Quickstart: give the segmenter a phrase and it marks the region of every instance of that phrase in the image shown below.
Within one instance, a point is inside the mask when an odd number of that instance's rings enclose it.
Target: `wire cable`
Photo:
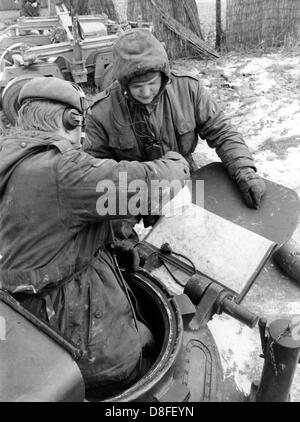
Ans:
[[[169,243],[165,242],[167,243],[162,244],[161,248],[160,246],[160,251],[162,255],[165,255],[172,254],[176,256],[178,256],[184,259],[190,263],[193,269],[194,273],[196,273],[197,272],[196,267],[194,263],[191,259],[184,255],[180,253],[173,251]]]

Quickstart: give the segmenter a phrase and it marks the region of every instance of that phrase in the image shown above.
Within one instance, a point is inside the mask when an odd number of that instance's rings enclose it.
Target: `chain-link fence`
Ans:
[[[226,44],[229,49],[241,46],[255,47],[263,44],[266,46],[278,46],[289,36],[297,37],[300,26],[300,0],[227,0],[226,23]]]

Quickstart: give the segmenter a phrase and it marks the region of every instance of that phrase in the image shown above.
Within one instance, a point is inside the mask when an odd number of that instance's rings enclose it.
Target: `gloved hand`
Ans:
[[[258,209],[261,201],[261,199],[264,194],[266,190],[266,186],[264,180],[257,174],[253,168],[248,167],[244,167],[237,170],[235,177],[237,184],[242,195],[244,200],[249,208],[253,208]]]
[[[111,223],[114,235],[115,238],[121,240],[129,240],[133,243],[138,243],[139,239],[138,235],[134,229],[134,226],[139,222],[140,218],[140,216],[136,216],[138,217],[129,217],[125,219],[121,219],[111,220]]]
[[[131,242],[127,240],[115,240],[113,248],[115,252],[120,268],[126,270],[126,272],[132,273],[136,272],[139,266],[140,260],[139,255],[137,250]]]
[[[183,170],[186,175],[186,179],[189,179],[190,175],[190,168],[189,164],[185,158],[180,154],[174,151],[169,151],[164,154],[162,158],[178,162],[179,165],[180,163],[183,167]]]
[[[143,215],[143,223],[145,228],[147,228],[151,226],[155,226],[153,225],[159,220],[160,216],[153,215],[149,215],[147,216]]]

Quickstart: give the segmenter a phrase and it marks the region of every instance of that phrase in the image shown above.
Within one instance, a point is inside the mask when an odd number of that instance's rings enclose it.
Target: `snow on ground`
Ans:
[[[178,60],[173,64],[177,68],[188,69],[193,73],[201,76],[204,84],[222,107],[233,123],[242,134],[253,154],[259,171],[262,176],[291,188],[297,188],[300,184],[300,132],[299,128],[300,108],[300,56],[295,53],[285,54],[278,52],[258,56],[231,54],[225,56],[216,61]],[[205,142],[200,142],[195,153],[195,159],[198,164],[202,165],[218,159],[214,151],[209,148]]]
[[[224,378],[233,378],[238,390],[245,395],[249,394],[251,387],[251,381],[256,381],[260,374],[262,369],[263,363],[262,359],[258,362],[257,340],[259,337],[258,331],[251,329],[246,326],[242,326],[239,322],[226,315],[222,314],[221,316],[215,316],[208,324],[219,349],[223,370]],[[254,361],[258,363],[259,369],[252,366],[249,358],[252,354]]]

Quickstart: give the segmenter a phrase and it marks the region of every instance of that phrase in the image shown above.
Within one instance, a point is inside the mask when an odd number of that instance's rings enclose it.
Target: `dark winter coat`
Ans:
[[[183,72],[170,72],[168,58],[161,44],[148,30],[134,30],[122,35],[114,45],[114,73],[117,81],[95,97],[86,126],[87,139],[84,146],[85,150],[96,157],[144,161],[151,158],[146,154],[145,144],[138,134],[141,132],[139,122],[144,121],[151,136],[159,142],[162,154],[168,151],[177,151],[187,158],[195,150],[199,139],[206,140],[209,146],[214,149],[227,168],[232,177],[239,167],[255,167],[252,157],[241,136],[234,128],[208,92],[201,84],[200,78]],[[135,76],[152,70],[159,71],[163,74],[163,86],[161,91],[151,104],[146,106],[134,100],[127,89],[128,82]]]
[[[112,257],[106,250],[105,244],[109,239],[109,222],[107,217],[101,217],[95,208],[100,195],[96,188],[98,182],[105,179],[113,181],[118,185],[119,172],[127,172],[128,182],[136,179],[149,181],[159,178],[170,180],[174,178],[182,180],[187,177],[178,161],[161,160],[149,163],[127,162],[118,163],[113,160],[98,160],[80,150],[75,150],[68,140],[48,133],[40,132],[31,133],[27,132],[2,140],[0,144],[0,286],[14,294],[27,293],[30,307],[83,349],[86,354],[80,365],[87,384],[98,383],[104,385],[126,379],[133,371],[137,364],[141,351],[140,337],[134,325],[131,310],[117,274]],[[51,287],[51,293],[47,296],[46,305],[39,309],[40,302],[34,296]]]

